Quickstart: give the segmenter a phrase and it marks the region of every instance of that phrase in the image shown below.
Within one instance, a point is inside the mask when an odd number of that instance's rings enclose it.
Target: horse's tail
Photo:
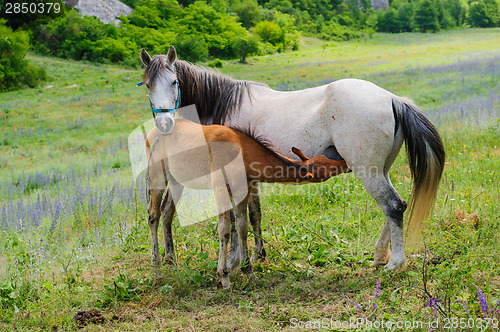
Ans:
[[[417,107],[408,99],[397,97],[392,97],[392,104],[397,128],[401,128],[403,132],[409,164],[414,183],[409,204],[409,216],[406,233],[406,237],[408,245],[413,246],[417,245],[421,239],[422,221],[426,219],[432,211],[435,203],[438,187],[444,167],[445,157],[444,147],[441,138],[433,124],[425,117],[421,110]]]

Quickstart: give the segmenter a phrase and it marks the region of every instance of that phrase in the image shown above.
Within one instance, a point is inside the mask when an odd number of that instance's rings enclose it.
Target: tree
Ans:
[[[392,8],[387,9],[389,10],[379,12],[379,17],[377,21],[377,26],[379,31],[386,32],[397,33],[400,29],[399,25],[400,26],[396,10]]]
[[[258,39],[252,36],[248,36],[246,37],[240,37],[236,38],[233,42],[233,49],[235,53],[239,56],[241,64],[246,62],[246,57],[250,55],[255,54],[259,52],[259,44]]]
[[[469,22],[472,26],[485,28],[490,27],[494,27],[499,24],[498,20],[499,20],[498,6],[495,0],[482,0],[477,2],[472,3],[469,10]]]
[[[414,17],[414,21],[416,26],[421,32],[425,32],[430,31],[434,32],[439,31],[440,27],[438,19],[438,12],[436,8],[433,3],[429,0],[420,0],[418,4],[417,3],[417,8]]]
[[[412,30],[412,22],[414,11],[413,5],[407,1],[401,1],[399,4],[397,11],[397,16],[399,27],[400,32],[411,32]]]

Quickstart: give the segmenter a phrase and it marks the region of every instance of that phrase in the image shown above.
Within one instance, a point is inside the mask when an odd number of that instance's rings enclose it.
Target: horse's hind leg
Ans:
[[[164,190],[154,189],[150,190],[151,197],[148,208],[148,222],[150,229],[151,233],[152,253],[152,264],[156,266],[159,264],[159,257],[158,237],[157,233],[160,217],[160,211],[162,195]]]
[[[375,246],[375,256],[374,265],[378,266],[386,264],[388,269],[396,269],[404,265],[405,258],[404,253],[403,224],[403,214],[406,209],[407,205],[391,184],[387,174],[382,174],[375,171],[376,174],[369,174],[365,177],[359,176],[363,182],[365,187],[368,191],[381,207],[387,219],[381,234]],[[392,254],[389,249],[389,240],[391,243]]]
[[[264,242],[262,237],[261,220],[262,216],[261,213],[260,196],[259,183],[255,183],[250,185],[250,192],[248,205],[250,222],[252,226],[254,232],[255,244],[254,254],[252,258],[252,262],[265,259],[266,253],[264,246]]]

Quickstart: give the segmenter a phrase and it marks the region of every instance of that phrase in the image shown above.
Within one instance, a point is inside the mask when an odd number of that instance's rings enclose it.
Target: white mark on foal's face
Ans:
[[[175,74],[172,70],[168,69],[161,69],[161,71],[154,81],[148,82],[147,87],[148,85],[150,99],[152,104],[155,109],[174,109],[178,98],[178,87]]]

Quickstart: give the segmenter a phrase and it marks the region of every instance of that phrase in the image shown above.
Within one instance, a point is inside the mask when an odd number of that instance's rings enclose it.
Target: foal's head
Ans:
[[[300,164],[307,167],[309,172],[312,176],[311,181],[324,181],[332,177],[344,172],[348,171],[347,163],[343,160],[339,161],[330,159],[322,155],[316,156],[312,158],[308,158],[300,149],[293,147],[292,152],[296,154],[301,160]]]

